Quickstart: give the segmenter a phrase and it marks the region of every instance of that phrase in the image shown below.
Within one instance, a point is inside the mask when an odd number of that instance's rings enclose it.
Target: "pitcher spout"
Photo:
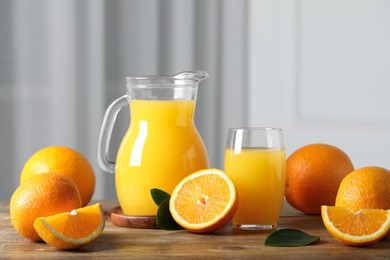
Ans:
[[[176,79],[181,79],[192,80],[196,83],[198,83],[203,80],[208,78],[209,76],[209,74],[207,72],[199,70],[194,70],[196,71],[184,71],[174,75],[173,77]]]

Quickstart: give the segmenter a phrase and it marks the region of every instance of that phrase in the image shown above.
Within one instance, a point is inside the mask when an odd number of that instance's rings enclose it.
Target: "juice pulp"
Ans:
[[[239,153],[234,154],[235,150],[226,149],[225,154],[225,171],[232,179],[237,189],[239,202],[238,209],[233,219],[233,225],[241,224],[250,225],[276,225],[280,215],[284,199],[285,185],[286,180],[285,173],[285,151],[265,148],[243,148]]]
[[[195,106],[195,100],[130,100],[130,126],[122,142],[118,152],[116,164],[116,188],[118,199],[124,214],[135,216],[156,216],[157,207],[151,197],[150,190],[154,188],[160,189],[170,194],[179,181],[189,174],[208,167],[207,153],[201,137],[195,127],[193,119]]]

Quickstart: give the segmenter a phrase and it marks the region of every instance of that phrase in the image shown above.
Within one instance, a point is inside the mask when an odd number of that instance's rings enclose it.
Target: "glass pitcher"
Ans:
[[[192,172],[210,167],[205,146],[194,124],[194,114],[198,85],[200,81],[207,78],[208,74],[202,71],[188,71],[169,76],[127,77],[127,93],[113,102],[108,108],[103,121],[98,144],[97,159],[101,168],[106,171],[115,174],[116,191],[120,205],[124,214],[131,216],[156,216],[157,207],[151,197],[150,190],[156,187],[170,194],[179,181]],[[108,155],[109,151],[109,143],[116,117],[120,109],[129,104],[130,108],[130,126],[122,141],[117,154],[116,162],[111,162]]]

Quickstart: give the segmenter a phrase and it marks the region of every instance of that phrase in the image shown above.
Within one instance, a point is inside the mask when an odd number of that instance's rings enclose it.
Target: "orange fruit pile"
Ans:
[[[87,159],[71,148],[60,146],[51,146],[36,152],[26,163],[21,174],[20,185],[13,194],[10,201],[10,216],[11,222],[17,232],[28,239],[36,241],[44,240],[48,243],[62,249],[73,249],[88,243],[100,235],[104,227],[104,215],[100,205],[82,208],[90,201],[95,189],[95,174]]]
[[[83,206],[87,205],[91,199],[93,195],[95,187],[95,175],[92,167],[87,159],[82,154],[75,150],[64,146],[50,146],[42,149],[33,154],[26,163],[22,171],[20,182],[22,183],[32,176],[39,174],[49,173],[48,172],[61,174],[70,178],[74,181],[80,193]]]
[[[365,167],[355,170],[349,156],[337,147],[325,144],[311,144],[300,148],[290,155],[286,164],[286,199],[289,204],[300,211],[310,214],[321,214],[324,225],[331,235],[337,240],[346,245],[359,246],[373,243],[383,238],[390,231],[390,170],[374,166]]]
[[[353,164],[347,154],[335,146],[324,144],[311,144],[300,148],[291,154],[288,158],[286,164],[286,188],[285,197],[289,204],[300,211],[310,214],[321,214],[321,205],[334,205],[339,185],[345,176],[354,170]]]
[[[47,174],[35,176],[26,181],[17,188],[13,194],[10,201],[10,214],[11,222],[15,229],[23,236],[31,240],[40,241],[41,239],[35,230],[33,224],[36,218],[48,216],[59,213],[73,210],[82,206],[80,195],[76,186],[72,180],[68,177],[53,173],[47,173]]]
[[[362,209],[382,209],[386,210],[390,209],[390,171],[380,167],[372,166],[368,166],[356,170],[347,175],[342,181],[339,187],[335,203],[336,206],[345,207],[349,208],[355,211]]]
[[[62,213],[46,217],[37,218],[34,223],[34,228],[42,239],[47,243],[60,249],[68,250],[78,248],[87,244],[99,237],[102,233],[105,226],[105,215],[100,203],[99,203],[79,209],[74,209],[70,212]]]
[[[191,174],[183,179],[174,189],[171,196],[169,208],[173,218],[182,227],[189,231],[197,233],[208,233],[219,229],[226,225],[233,217],[238,205],[236,189],[232,181],[223,171],[216,169],[206,169]]]
[[[326,228],[333,237],[344,244],[354,246],[361,246],[373,243],[383,238],[387,234],[390,229],[390,210],[372,209],[362,209],[357,212],[349,208],[328,206],[322,206],[322,216],[323,222]]]

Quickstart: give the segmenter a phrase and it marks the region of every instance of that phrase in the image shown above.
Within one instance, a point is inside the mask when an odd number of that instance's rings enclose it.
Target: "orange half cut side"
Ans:
[[[40,217],[35,220],[34,227],[41,238],[47,243],[60,249],[68,250],[78,248],[91,242],[101,235],[105,226],[105,215],[102,207],[100,203],[98,203],[93,205],[73,210],[70,212],[62,213],[46,217]]]
[[[360,246],[370,244],[383,238],[388,232],[390,228],[390,210],[372,209],[362,209],[356,212],[348,208],[331,206],[323,206],[321,208],[322,219],[326,228],[333,237],[344,244],[355,246]]]
[[[238,205],[236,189],[231,179],[222,171],[218,169],[206,169],[194,173],[186,177],[177,185],[172,193],[170,201],[170,211],[175,221],[184,228],[189,231],[197,233],[205,233],[214,231],[226,225],[233,217]]]

